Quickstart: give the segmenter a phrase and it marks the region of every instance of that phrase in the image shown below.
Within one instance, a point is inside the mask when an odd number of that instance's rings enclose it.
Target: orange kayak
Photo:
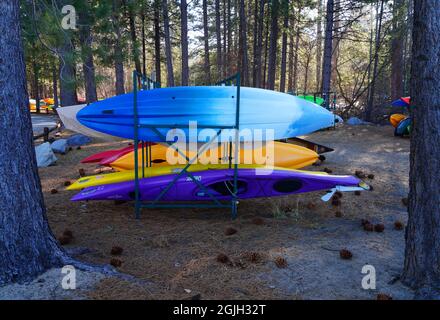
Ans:
[[[406,118],[408,116],[401,114],[394,114],[390,116],[390,122],[394,128],[396,128],[402,120]]]
[[[300,146],[276,141],[273,143],[274,151],[272,155],[266,153],[267,149],[266,146],[256,148],[240,147],[240,164],[257,164],[264,165],[273,161],[273,165],[279,167],[296,169],[305,167],[316,162],[319,156],[316,152],[307,148]],[[186,163],[185,158],[181,156],[175,151],[167,146],[158,144],[151,147],[151,157],[153,166],[160,166],[177,165]],[[198,163],[205,164],[228,163],[228,159],[229,145],[222,145],[214,149],[209,149],[199,156]],[[111,167],[119,171],[130,170],[134,169],[134,152],[129,152],[110,164]],[[186,151],[185,153],[190,159],[197,154],[193,151]],[[138,155],[139,166],[141,166],[142,156],[142,151]],[[146,150],[143,158],[146,158]]]

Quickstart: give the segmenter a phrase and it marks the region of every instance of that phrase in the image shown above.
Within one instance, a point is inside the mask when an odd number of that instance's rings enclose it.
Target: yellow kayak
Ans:
[[[396,128],[402,120],[406,118],[408,116],[401,114],[394,114],[390,116],[390,122],[394,128]]]
[[[314,151],[304,147],[287,143],[274,141],[274,154],[270,158],[266,153],[266,146],[254,149],[246,147],[240,147],[240,164],[252,164],[271,165],[271,158],[273,162],[273,166],[278,167],[298,169],[312,164],[317,161],[319,155]],[[153,166],[167,166],[172,165],[185,164],[185,158],[181,156],[175,151],[167,146],[158,144],[151,147],[151,151]],[[203,164],[205,165],[219,163],[228,164],[229,145],[226,144],[212,150],[208,150],[199,157],[198,164]],[[130,170],[134,169],[134,151],[121,157],[109,165],[113,168],[118,171]],[[184,152],[190,159],[197,154],[192,151]],[[142,151],[138,155],[139,166],[141,166],[142,156]],[[174,163],[167,162],[167,159],[175,159]],[[146,159],[146,150],[144,156]],[[169,153],[167,158],[167,152]]]
[[[84,177],[82,177],[66,188],[66,190],[75,190],[95,186],[116,183],[134,180],[135,176],[134,170],[128,170],[124,171]],[[177,165],[175,166],[168,166],[150,167],[144,169],[144,174],[142,177],[142,170],[139,170],[139,178],[145,178],[163,175],[179,173],[186,165]],[[198,172],[208,170],[213,170],[226,169],[230,166],[227,164],[205,165],[195,164],[197,165],[191,165],[188,169],[189,172]],[[250,165],[238,165],[242,169],[265,168],[265,166],[252,164]],[[300,171],[314,174],[325,175],[328,173],[322,172]],[[298,171],[300,170],[281,168],[284,170]],[[267,169],[277,169],[276,167],[270,168]]]

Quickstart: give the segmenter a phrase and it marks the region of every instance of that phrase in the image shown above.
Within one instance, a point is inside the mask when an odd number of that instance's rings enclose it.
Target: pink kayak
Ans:
[[[135,146],[131,145],[130,146],[119,149],[117,149],[109,150],[94,154],[81,160],[81,163],[94,163],[99,162],[100,165],[109,165],[124,155],[133,151]],[[139,144],[139,148],[141,148],[141,144]]]

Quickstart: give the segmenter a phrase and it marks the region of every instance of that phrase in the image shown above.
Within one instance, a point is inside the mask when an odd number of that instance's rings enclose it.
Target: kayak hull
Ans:
[[[404,120],[407,116],[403,114],[394,114],[390,116],[390,122],[393,127],[396,128],[402,120]]]
[[[135,174],[134,170],[127,170],[118,172],[82,177],[67,187],[66,190],[74,190],[83,189],[89,187],[130,181],[135,179]],[[175,166],[162,166],[145,168],[143,172],[139,169],[139,178],[144,178],[179,173],[186,165],[177,165]],[[197,164],[196,165],[192,165],[186,169],[190,172],[198,172],[208,170],[215,170],[228,169],[230,164],[203,165]],[[253,165],[239,165],[239,169],[253,169],[264,168],[264,166],[257,165],[251,164]],[[295,169],[287,169],[274,167],[273,170],[290,170],[295,171]],[[315,174],[327,174],[324,172],[312,172]]]
[[[236,102],[237,88],[228,86],[194,86],[192,87],[173,87],[139,91],[137,100],[138,104],[138,116],[140,127],[138,131],[140,140],[155,142],[173,141],[176,128],[181,128],[178,133],[183,133],[186,140],[195,139],[200,142],[207,142],[206,134],[211,137],[215,129],[235,126],[236,114]],[[240,94],[240,130],[245,128],[246,132],[240,131],[240,141],[261,140],[276,140],[288,138],[310,133],[317,130],[333,126],[335,118],[331,112],[308,101],[286,94],[264,89],[241,87]],[[77,120],[83,125],[94,130],[119,137],[134,139],[133,92],[92,103],[79,111],[76,116]],[[191,121],[196,122],[198,128],[190,132],[189,125]],[[152,127],[156,128],[163,136],[158,135]],[[210,132],[201,131],[210,127]],[[166,137],[169,132],[170,136]]]
[[[359,186],[360,180],[351,176],[340,176],[316,174],[306,172],[287,170],[276,170],[269,172],[264,169],[240,169],[238,173],[238,198],[242,199],[288,195],[330,189],[337,186]],[[220,200],[230,200],[234,173],[234,169],[225,169],[223,170],[209,170],[193,173],[194,177],[206,188],[203,189],[185,174],[178,178],[176,182],[161,199],[161,201],[207,201],[211,199],[209,194],[213,195]],[[87,188],[83,190],[70,200],[74,201],[97,200],[123,200],[127,201],[134,200],[134,181],[123,182]],[[156,199],[160,194],[177,175],[169,175],[139,179],[140,200],[151,201]]]
[[[239,164],[251,164],[272,165],[271,161],[273,161],[273,166],[278,167],[299,169],[310,165],[314,163],[318,160],[319,155],[314,151],[304,147],[287,143],[279,142],[273,142],[273,155],[268,158],[267,149],[265,146],[254,148],[247,147],[242,144],[240,147],[240,159]],[[169,149],[173,154],[171,159],[167,157],[168,146],[160,145],[155,145],[151,147],[151,154],[153,162],[153,166],[166,166],[170,165],[183,164],[187,162],[185,158]],[[198,163],[207,164],[228,163],[229,145],[222,144],[219,148],[211,149],[211,151],[202,153],[197,160]],[[115,161],[109,164],[114,169],[119,171],[130,170],[134,170],[134,151],[124,155]],[[184,152],[190,159],[196,156],[196,152],[187,150],[189,151]],[[139,150],[138,157],[139,166],[142,166],[142,152]],[[144,152],[144,160],[147,156],[145,150]],[[171,163],[167,160],[176,160]],[[234,149],[231,154],[234,155]]]

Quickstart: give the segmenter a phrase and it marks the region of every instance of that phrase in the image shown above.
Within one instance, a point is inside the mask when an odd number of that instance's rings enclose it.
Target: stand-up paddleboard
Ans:
[[[242,199],[251,198],[278,196],[330,189],[339,186],[357,187],[361,181],[354,177],[315,174],[288,170],[276,170],[269,174],[263,174],[260,170],[266,169],[239,169],[238,176],[238,198]],[[195,177],[206,189],[205,191],[185,174],[177,180],[163,197],[161,201],[205,201],[210,200],[209,193],[221,200],[227,200],[232,198],[234,169],[210,170],[192,173]],[[95,200],[134,200],[134,181],[130,181],[87,188],[83,190],[70,200],[74,201]],[[176,175],[166,175],[149,178],[139,180],[140,199],[147,201],[155,200],[169,183],[174,179]]]
[[[273,155],[270,157],[267,152],[269,150],[264,144],[258,148],[253,148],[244,144],[240,145],[240,159],[239,164],[266,164],[278,167],[291,168],[297,169],[305,167],[316,162],[319,156],[316,152],[304,147],[287,143],[279,142],[273,142]],[[205,164],[228,163],[229,144],[221,144],[219,148],[217,144],[214,148],[207,152],[203,152],[197,159],[198,163]],[[162,166],[169,165],[167,158],[167,150],[174,154],[173,157],[181,162],[170,164],[182,164],[186,162],[184,157],[180,155],[175,151],[167,146],[157,144],[151,147],[151,158],[154,166]],[[115,161],[109,164],[114,169],[120,171],[134,169],[134,151],[124,155]],[[183,152],[190,159],[196,156],[196,151],[188,151]],[[142,165],[142,153],[139,149],[138,158],[139,167]],[[144,159],[147,159],[146,149],[144,152]],[[233,149],[232,156],[235,154]]]
[[[118,172],[82,177],[67,187],[66,190],[74,190],[83,189],[89,187],[110,184],[134,180],[135,178],[135,174],[134,170],[127,170]],[[186,166],[184,165],[177,165],[175,166],[162,166],[145,168],[143,173],[142,170],[138,170],[139,178],[145,178],[178,173]],[[229,164],[205,165],[199,165],[195,164],[188,167],[187,171],[192,172],[198,172],[208,170],[220,170],[229,168]],[[239,165],[239,169],[248,169],[265,168],[265,166],[257,165],[253,164],[249,165]],[[298,170],[273,167],[273,170],[287,170],[296,171]],[[311,170],[310,173],[315,174],[328,175],[324,172],[313,172]],[[310,172],[309,171],[301,171],[303,172]]]
[[[197,121],[197,133],[206,128],[213,129],[234,126],[236,119],[236,110],[237,88],[229,86],[195,86],[193,87],[174,87],[139,91],[137,98],[139,124],[144,127],[139,128],[139,139],[152,142],[163,142],[167,140],[159,137],[151,127],[156,128],[165,137],[169,131],[179,126],[189,140],[189,121]],[[254,135],[245,137],[240,134],[240,140],[278,140],[310,133],[317,130],[333,126],[335,118],[331,112],[310,102],[288,94],[256,88],[240,87],[240,129],[248,129]],[[77,115],[78,121],[85,126],[94,130],[108,134],[130,139],[134,139],[134,122],[133,93],[117,96],[93,103],[80,110]],[[195,138],[200,142],[207,142],[206,136],[199,135]],[[267,128],[273,130],[274,136],[265,136]],[[262,130],[262,136],[256,136],[256,130]]]

